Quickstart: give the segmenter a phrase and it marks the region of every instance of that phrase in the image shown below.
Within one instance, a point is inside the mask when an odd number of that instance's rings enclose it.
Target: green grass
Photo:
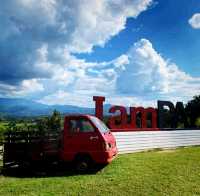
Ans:
[[[0,122],[0,145],[3,137],[4,130],[5,131],[6,131],[8,123],[4,122]]]
[[[49,177],[36,177],[28,178],[8,177],[0,176],[0,195],[80,195],[118,195],[122,196],[127,195],[181,195],[200,195],[200,147],[191,147],[189,148],[185,148],[169,151],[156,151],[140,153],[120,155],[112,163],[96,174],[79,175],[67,176],[57,177],[59,176]]]
[[[7,130],[8,128],[9,122],[0,122],[0,132],[3,131]],[[25,125],[25,123],[16,123],[16,125],[19,129],[21,127],[22,129]],[[26,123],[26,125],[32,125],[32,123]]]
[[[5,122],[0,122],[0,130],[3,130],[7,128],[5,127],[9,124]]]

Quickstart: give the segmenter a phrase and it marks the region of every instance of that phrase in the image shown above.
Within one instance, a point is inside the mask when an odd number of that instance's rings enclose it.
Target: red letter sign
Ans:
[[[120,111],[120,124],[118,125],[117,126],[116,122],[119,118],[119,116],[114,116],[110,117],[109,122],[109,127],[113,129],[124,129],[122,128],[126,127],[127,121],[127,115],[126,108],[122,106],[112,106],[109,111],[109,113],[115,113],[116,111]]]
[[[93,99],[95,102],[95,116],[100,119],[103,120],[103,102],[105,101],[105,97],[95,96],[94,95]]]

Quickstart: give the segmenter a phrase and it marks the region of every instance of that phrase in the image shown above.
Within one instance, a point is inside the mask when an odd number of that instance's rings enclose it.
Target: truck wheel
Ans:
[[[75,167],[76,171],[83,173],[84,172],[89,171],[90,168],[91,170],[92,161],[90,157],[86,156],[80,156],[82,157],[77,157],[75,161]]]

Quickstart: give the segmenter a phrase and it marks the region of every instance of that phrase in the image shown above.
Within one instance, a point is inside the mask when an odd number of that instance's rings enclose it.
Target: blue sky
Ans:
[[[158,99],[175,101],[179,100],[185,102],[200,93],[200,4],[198,0],[156,0],[86,0],[66,1],[58,0],[19,0],[13,1],[9,0],[1,3],[0,12],[0,97],[21,97],[38,101],[47,104],[67,104],[83,106],[93,106],[92,95],[104,95],[107,101],[114,104],[133,105],[155,105]]]

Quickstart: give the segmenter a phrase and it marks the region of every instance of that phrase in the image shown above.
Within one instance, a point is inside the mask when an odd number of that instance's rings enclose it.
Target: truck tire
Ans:
[[[81,172],[79,173],[83,173],[86,172],[90,170],[92,165],[92,158],[91,160],[90,156],[84,155],[80,156],[77,156],[75,160],[75,167],[76,171]]]

